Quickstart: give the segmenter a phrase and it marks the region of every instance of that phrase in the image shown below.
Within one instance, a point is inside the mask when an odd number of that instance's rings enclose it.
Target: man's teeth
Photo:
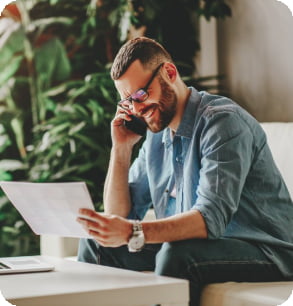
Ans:
[[[143,116],[144,118],[148,118],[152,116],[155,110],[156,109],[152,107],[152,108],[147,109],[149,110],[139,112],[138,115],[139,116]]]
[[[144,117],[148,118],[151,117],[154,111],[154,109],[151,109],[145,113],[144,116]]]

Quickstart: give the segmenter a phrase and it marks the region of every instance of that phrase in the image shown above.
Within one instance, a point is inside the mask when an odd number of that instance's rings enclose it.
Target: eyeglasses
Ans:
[[[148,89],[150,85],[154,79],[160,69],[164,63],[162,63],[154,70],[153,74],[148,82],[145,87],[139,89],[128,97],[119,101],[118,104],[120,107],[128,109],[132,108],[132,102],[141,103],[145,101],[149,96]],[[130,103],[125,103],[127,101]]]

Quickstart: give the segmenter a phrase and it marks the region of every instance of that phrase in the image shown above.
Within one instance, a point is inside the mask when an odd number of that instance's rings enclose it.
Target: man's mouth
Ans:
[[[147,107],[140,111],[137,115],[145,118],[146,119],[150,118],[150,116],[151,118],[157,108],[156,106],[150,106],[148,107]]]

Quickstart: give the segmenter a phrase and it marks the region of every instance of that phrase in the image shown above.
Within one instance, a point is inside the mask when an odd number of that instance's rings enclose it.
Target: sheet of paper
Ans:
[[[87,208],[94,209],[92,201],[85,183],[83,182],[57,183],[39,183],[15,182],[1,181],[0,185],[10,201],[16,208],[31,228],[37,234],[41,234],[56,235],[66,237],[81,237],[88,238],[90,237],[80,224],[76,221],[79,208]]]

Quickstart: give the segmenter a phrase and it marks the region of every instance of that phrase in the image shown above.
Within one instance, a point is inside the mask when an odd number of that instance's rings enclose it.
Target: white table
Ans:
[[[87,306],[119,306],[141,306],[159,304],[166,306],[187,306],[189,297],[188,288],[188,282],[184,280],[166,277],[157,276],[152,273],[146,273],[136,272],[67,260],[53,257],[47,257],[41,256],[46,260],[56,266],[55,271],[23,274],[5,275],[0,275],[0,289],[4,297],[11,303],[17,306]]]

